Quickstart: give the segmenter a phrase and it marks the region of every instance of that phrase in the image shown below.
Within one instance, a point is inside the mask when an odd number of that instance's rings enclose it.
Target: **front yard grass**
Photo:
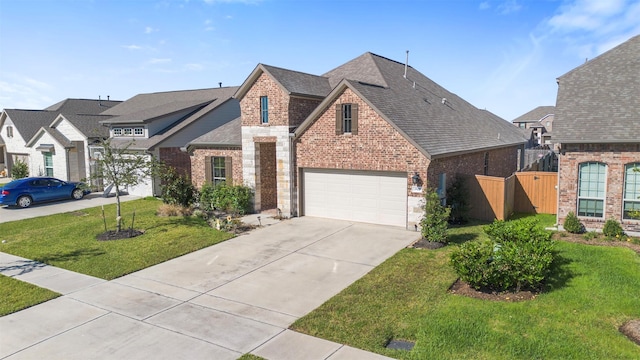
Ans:
[[[533,300],[520,302],[495,302],[449,294],[447,290],[457,277],[449,264],[449,255],[456,243],[485,237],[480,224],[450,229],[450,238],[455,244],[436,250],[404,249],[313,312],[295,322],[292,326],[294,330],[392,357],[405,359],[640,359],[640,347],[618,332],[618,328],[627,320],[640,318],[640,256],[629,249],[584,245],[559,241],[556,246],[558,257],[546,291]],[[414,340],[416,344],[412,351],[390,350],[384,347],[390,339]]]
[[[52,299],[61,295],[50,290],[41,288],[37,286],[9,277],[0,274],[0,289],[2,289],[2,296],[0,296],[0,317],[23,309]]]
[[[96,241],[96,235],[105,232],[100,207],[92,208],[79,211],[0,224],[0,237],[7,242],[0,244],[0,251],[49,264],[58,267],[108,280],[113,279],[220,242],[232,237],[233,235],[213,229],[202,219],[195,217],[158,217],[155,210],[163,203],[157,199],[147,198],[122,203],[122,213],[125,226],[131,225],[133,211],[135,210],[135,218],[134,229],[142,229],[146,232],[140,236],[128,239],[108,241]],[[104,207],[108,228],[113,231],[115,224],[115,204]]]

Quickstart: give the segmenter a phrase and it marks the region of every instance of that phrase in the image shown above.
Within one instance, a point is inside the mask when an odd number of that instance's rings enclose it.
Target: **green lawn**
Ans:
[[[2,275],[0,275],[0,289],[2,289],[2,296],[0,296],[0,316],[6,315],[60,296],[58,293],[18,280]]]
[[[497,302],[475,299],[446,293],[457,277],[448,263],[449,255],[455,245],[436,250],[404,249],[316,310],[293,324],[294,330],[393,357],[404,359],[640,359],[640,347],[618,332],[618,327],[628,320],[640,317],[640,256],[629,249],[591,246],[559,241],[557,245],[558,257],[547,292],[530,301],[520,302]],[[450,229],[451,239],[456,243],[484,237],[479,224]],[[384,346],[391,338],[416,341],[413,351],[388,350]]]
[[[146,232],[142,235],[131,239],[108,241],[96,241],[96,235],[105,232],[100,207],[92,208],[76,212],[60,214],[0,224],[1,238],[7,242],[0,245],[0,251],[35,260],[58,267],[109,280],[165,261],[223,241],[234,235],[214,230],[204,220],[194,217],[156,217],[156,210],[162,204],[158,200],[149,198],[125,202],[122,203],[122,215],[126,226],[130,226],[135,209],[135,229],[141,229]],[[115,205],[104,206],[109,231],[115,227]]]

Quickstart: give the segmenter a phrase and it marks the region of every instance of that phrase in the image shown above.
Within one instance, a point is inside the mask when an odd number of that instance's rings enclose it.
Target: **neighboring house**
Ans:
[[[36,176],[41,175],[54,176],[63,180],[71,180],[75,181],[89,177],[90,164],[86,155],[89,151],[89,147],[97,140],[108,137],[108,132],[100,125],[99,121],[105,118],[100,113],[120,103],[120,101],[79,99],[66,99],[43,110],[31,110],[5,109],[0,115],[0,134],[4,143],[3,150],[3,160],[10,176],[12,166],[15,160],[25,161],[29,166],[30,174]]]
[[[601,229],[606,219],[617,219],[627,232],[640,232],[640,221],[630,219],[629,210],[640,210],[640,173],[634,171],[640,164],[640,35],[629,40],[559,77],[553,141],[560,145],[559,168],[559,186],[558,223],[563,224],[568,212],[574,212],[588,229]]]
[[[371,53],[365,54],[321,76],[259,64],[234,95],[240,101],[241,121],[242,181],[255,190],[255,207],[257,211],[277,208],[283,216],[316,216],[407,227],[412,229],[422,215],[423,184],[436,188],[444,199],[446,187],[456,175],[485,175],[507,177],[517,170],[518,154],[526,140],[519,129],[488,111],[478,109],[409,66]],[[237,139],[227,154],[215,153],[230,144],[221,142],[214,130],[210,139],[192,143],[194,163],[201,163],[197,168],[216,167],[206,163],[224,157],[230,157],[234,183],[239,180],[236,170],[239,149]],[[203,178],[200,170],[193,178]],[[204,155],[203,145],[211,152]]]
[[[539,106],[513,120],[512,123],[522,129],[532,129],[534,136],[534,142],[533,146],[546,145],[551,145],[551,135],[552,133],[555,110],[555,106]]]
[[[176,91],[140,94],[104,112],[103,115],[111,116],[101,121],[108,129],[112,144],[116,146],[129,146],[129,150],[145,153],[149,158],[153,157],[162,161],[184,174],[191,174],[191,160],[188,154],[180,149],[202,135],[222,126],[239,117],[240,109],[237,100],[232,98],[238,87],[221,87],[211,89]],[[150,196],[159,194],[159,182],[154,179],[149,179],[143,183],[127,190],[131,194],[142,196]]]

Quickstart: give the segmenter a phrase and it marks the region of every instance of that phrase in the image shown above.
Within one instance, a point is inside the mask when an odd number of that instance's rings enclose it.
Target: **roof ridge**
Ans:
[[[267,67],[276,69],[281,70],[287,71],[304,75],[315,76],[315,77],[326,78],[325,76],[313,74],[301,71],[284,68],[270,65],[262,63],[259,64],[263,66],[263,67]]]
[[[134,96],[143,95],[166,94],[171,93],[185,92],[206,91],[210,90],[229,89],[237,87],[239,86],[232,86],[217,87],[209,88],[193,89],[179,90],[161,91],[145,93],[140,93]]]
[[[557,78],[558,79],[565,77],[581,69],[586,66],[595,62],[600,62],[604,58],[610,55],[615,50],[619,49],[623,47],[630,46],[636,41],[640,41],[640,34],[632,37],[627,40],[622,42],[619,44],[589,60],[588,59],[583,63],[562,75]]]

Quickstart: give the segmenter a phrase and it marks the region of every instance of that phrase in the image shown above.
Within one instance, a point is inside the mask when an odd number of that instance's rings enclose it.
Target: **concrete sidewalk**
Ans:
[[[387,359],[379,355],[287,330],[294,321],[316,308],[399,250],[416,240],[417,234],[403,229],[325,219],[304,217],[289,220],[255,230],[247,234],[111,281],[105,281],[0,253],[0,273],[60,292],[64,296],[16,313],[0,318],[0,358],[15,359],[48,358],[81,359],[92,358],[157,359],[236,359],[247,352],[269,359]]]

